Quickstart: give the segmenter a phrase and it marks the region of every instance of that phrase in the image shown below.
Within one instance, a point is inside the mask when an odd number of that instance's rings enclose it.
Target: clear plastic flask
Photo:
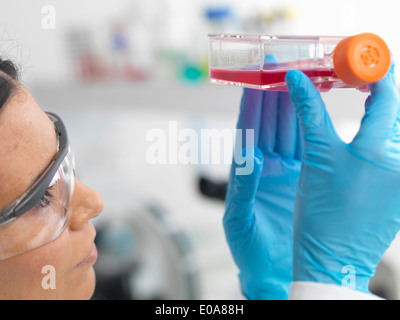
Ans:
[[[330,36],[280,36],[258,35],[235,35],[229,34],[209,35],[209,74],[211,82],[233,85],[266,90],[287,91],[285,76],[288,70],[293,69],[302,70],[322,93],[333,88],[358,88],[363,91],[368,89],[368,84],[379,80],[385,76],[391,66],[391,56],[389,48],[381,38],[371,33],[363,33],[351,37]]]

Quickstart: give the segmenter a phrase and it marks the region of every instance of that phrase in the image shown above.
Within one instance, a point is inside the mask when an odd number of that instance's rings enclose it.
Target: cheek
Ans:
[[[68,278],[71,271],[71,249],[68,229],[61,236],[49,244],[45,245],[21,255],[0,262],[0,297],[7,299],[41,299],[62,297],[65,293],[69,291],[69,283]],[[50,288],[53,283],[55,286],[55,290]]]

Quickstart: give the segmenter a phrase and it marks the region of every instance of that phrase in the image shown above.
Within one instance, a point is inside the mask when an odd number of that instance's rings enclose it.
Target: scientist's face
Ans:
[[[93,265],[97,257],[97,252],[94,245],[95,229],[89,220],[99,214],[103,207],[102,199],[97,193],[75,179],[75,186],[71,201],[69,224],[62,234],[54,241],[8,259],[0,260],[0,299],[89,299],[93,294],[95,283],[95,277]],[[20,85],[19,91],[9,99],[0,112],[0,210],[20,197],[32,184],[38,176],[50,162],[57,149],[57,140],[53,123],[37,104],[29,92]],[[24,232],[23,227],[14,234]]]

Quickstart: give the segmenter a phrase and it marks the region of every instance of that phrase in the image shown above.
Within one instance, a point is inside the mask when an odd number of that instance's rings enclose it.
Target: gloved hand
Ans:
[[[254,162],[254,167],[251,173],[246,175],[238,175],[236,171],[239,166],[234,160],[231,168],[231,172],[227,190],[226,207],[223,223],[227,241],[234,259],[240,271],[239,278],[242,291],[248,299],[287,299],[292,279],[292,229],[294,204],[300,170],[301,140],[298,134],[299,130],[294,107],[290,100],[288,93],[270,92],[248,89],[244,89],[238,122],[237,129],[242,130],[243,138],[236,140],[245,142],[246,129],[254,129],[254,146],[245,146],[246,157],[251,156]],[[242,145],[235,145],[241,150]]]
[[[387,76],[378,82],[370,85],[371,93],[365,104],[365,112],[359,131],[351,143],[346,144],[337,135],[319,93],[309,79],[299,71],[292,70],[287,73],[286,80],[292,100],[295,104],[304,144],[304,155],[295,209],[294,230],[293,281],[308,281],[344,285],[363,292],[369,292],[368,285],[383,254],[400,229],[400,156],[399,97],[395,83],[393,65]]]

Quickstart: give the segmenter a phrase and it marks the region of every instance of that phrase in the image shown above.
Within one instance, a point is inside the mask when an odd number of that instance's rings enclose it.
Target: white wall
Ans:
[[[88,0],[1,0],[0,20],[1,50],[13,56],[23,65],[25,82],[40,81],[63,81],[68,77],[70,69],[66,55],[64,38],[67,31],[72,27],[90,25],[97,29],[100,37],[104,31],[106,26],[113,18],[120,17],[126,12],[126,8],[138,2],[134,0],[116,0],[110,1]],[[399,15],[400,11],[400,2],[393,0],[382,0],[378,2],[370,0],[338,0],[332,1],[310,0],[248,0],[244,1],[238,0],[225,1],[207,0],[146,0],[145,4],[151,4],[151,8],[174,8],[163,12],[174,14],[174,19],[180,18],[181,28],[175,28],[179,32],[185,32],[185,24],[195,19],[194,13],[200,14],[200,8],[205,4],[211,4],[228,3],[234,5],[238,14],[244,14],[258,10],[272,9],[286,5],[292,5],[297,11],[297,19],[289,25],[275,24],[267,32],[272,33],[330,35],[349,35],[366,31],[376,33],[383,37],[392,49],[396,61],[400,61],[400,38],[397,31],[400,27]],[[43,17],[41,11],[44,5],[53,5],[56,10],[56,30],[44,30],[41,25]],[[152,11],[147,11],[146,15],[151,15]]]
[[[0,14],[0,36],[1,43],[0,48],[16,58],[23,65],[24,77],[25,81],[51,81],[64,80],[69,73],[64,39],[68,30],[72,27],[79,27],[79,25],[101,25],[102,21],[120,14],[125,6],[126,0],[101,1],[91,0],[2,0]],[[53,5],[56,10],[56,30],[43,30],[42,25],[43,16],[42,9],[46,5]]]

